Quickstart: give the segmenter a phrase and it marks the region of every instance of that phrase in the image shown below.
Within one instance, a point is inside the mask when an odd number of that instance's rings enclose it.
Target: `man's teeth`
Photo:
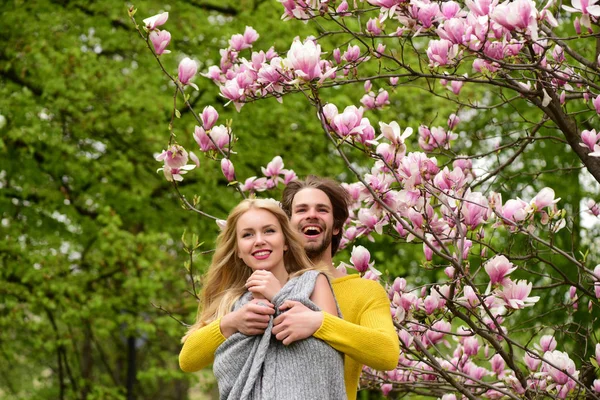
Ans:
[[[321,231],[319,228],[315,227],[305,227],[303,231],[304,234],[313,235],[317,235],[322,232]]]

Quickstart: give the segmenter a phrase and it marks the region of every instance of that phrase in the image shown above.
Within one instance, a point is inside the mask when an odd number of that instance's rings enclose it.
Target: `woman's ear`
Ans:
[[[288,245],[286,245],[288,244],[284,245],[283,250],[285,252],[289,251],[288,250]]]

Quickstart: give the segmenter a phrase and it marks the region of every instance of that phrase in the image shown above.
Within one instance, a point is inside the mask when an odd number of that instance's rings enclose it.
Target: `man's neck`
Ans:
[[[329,273],[333,278],[338,278],[342,277],[346,275],[344,272],[339,270],[335,268],[329,248],[325,252],[315,256],[310,257],[311,261],[316,265],[321,265],[326,266]]]

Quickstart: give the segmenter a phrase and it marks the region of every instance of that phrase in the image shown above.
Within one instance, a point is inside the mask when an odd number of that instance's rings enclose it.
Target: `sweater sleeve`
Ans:
[[[314,336],[324,341],[337,350],[347,355],[360,363],[375,369],[384,371],[396,369],[399,356],[399,343],[398,336],[391,319],[389,302],[383,291],[372,298],[364,306],[357,324],[349,322],[325,312],[323,322],[320,328],[315,332]]]
[[[220,318],[208,324],[190,335],[184,343],[181,351],[179,355],[179,364],[181,369],[185,372],[195,372],[213,363],[214,359],[214,354],[216,350],[226,339],[221,332],[220,327]]]

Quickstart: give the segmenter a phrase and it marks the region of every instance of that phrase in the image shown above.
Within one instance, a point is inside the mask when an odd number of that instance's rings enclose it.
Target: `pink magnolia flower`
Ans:
[[[256,30],[249,26],[246,26],[245,29],[243,36],[245,43],[251,47],[251,46],[259,37],[259,35]]]
[[[525,364],[530,371],[533,372],[537,371],[538,368],[541,363],[541,358],[540,360],[537,356],[533,356],[528,352],[526,352],[524,356],[524,360]]]
[[[168,31],[164,30],[160,31],[158,30],[154,30],[149,33],[149,38],[152,43],[154,48],[157,55],[167,54],[170,53],[170,50],[166,50],[166,48],[169,44],[171,40],[171,35]]]
[[[505,366],[505,362],[501,355],[499,354],[495,354],[490,360],[491,365],[492,369],[496,375],[500,376],[504,370]]]
[[[241,186],[241,190],[243,191],[256,192],[254,191],[261,192],[267,190],[267,178],[265,177],[257,179],[255,175],[246,179],[245,183]]]
[[[365,279],[376,281],[379,281],[380,277],[380,276],[376,274],[371,270],[367,270],[363,276],[364,280]]]
[[[577,378],[580,372],[576,370],[575,363],[570,359],[568,353],[555,350],[556,351],[551,351],[544,354],[542,366],[542,372],[545,372],[557,385],[564,385],[572,382],[574,388],[575,383],[572,377]]]
[[[419,137],[418,142],[421,148],[426,151],[431,151],[438,148],[449,149],[450,147],[450,141],[454,140],[459,136],[451,131],[447,131],[442,127],[435,127],[429,128],[423,125],[419,127]]]
[[[432,67],[444,66],[450,64],[454,59],[457,55],[459,50],[458,45],[454,44],[450,41],[443,39],[438,40],[430,40],[428,48],[426,52],[428,57],[430,61],[429,65]]]
[[[371,92],[371,93],[363,95],[363,96],[360,100],[360,102],[366,109],[371,110],[376,108],[375,100],[373,92]]]
[[[511,221],[515,222],[519,222],[524,220],[527,216],[527,208],[528,204],[522,200],[518,199],[509,199],[505,204],[502,210],[502,217]]]
[[[530,204],[534,211],[541,210],[541,209],[557,203],[561,198],[556,199],[554,198],[555,194],[554,190],[545,186],[531,201]]]
[[[225,158],[224,157],[221,161],[221,169],[223,174],[229,182],[231,182],[235,180],[235,172],[233,164],[229,159]]]
[[[555,350],[557,345],[557,342],[553,335],[545,335],[540,338],[540,347],[543,352],[546,352]]]
[[[379,109],[383,108],[385,105],[389,104],[389,95],[387,91],[380,88],[379,92],[376,97],[374,103],[375,103],[375,107]]]
[[[382,384],[380,388],[384,396],[386,396],[392,391],[393,387],[393,385],[391,384]]]
[[[445,19],[449,19],[460,16],[465,13],[461,11],[460,5],[456,2],[451,0],[443,3],[442,2],[441,11],[442,14]]]
[[[349,44],[347,49],[342,56],[342,58],[348,62],[355,62],[359,60],[360,56],[360,48],[357,44],[353,46]]]
[[[209,133],[209,135],[217,149],[221,149],[221,150],[229,146],[231,139],[230,133],[228,128],[223,125],[219,125],[213,127]]]
[[[451,324],[446,321],[440,320],[432,324],[430,329],[426,332],[423,338],[424,343],[428,346],[434,345],[442,341],[445,335],[451,332]]]
[[[343,113],[335,115],[332,122],[332,126],[334,129],[340,136],[344,137],[349,135],[358,134],[366,124],[368,120],[364,122],[363,115],[364,111],[362,107],[357,108],[356,106],[349,106],[344,109]]]
[[[456,158],[452,165],[455,169],[461,169],[465,174],[469,173],[472,168],[472,163],[471,159],[466,158]],[[464,155],[461,155],[461,157],[464,157]]]
[[[600,343],[597,343],[595,347],[595,358],[598,365],[600,365]]]
[[[287,58],[284,62],[292,68],[297,76],[302,79],[308,81],[312,80],[316,78],[321,78],[321,69],[320,65],[321,47],[312,40],[306,40],[303,44],[297,38],[292,44],[287,54]]]
[[[426,297],[423,302],[424,307],[427,314],[427,315],[431,315],[436,310],[441,307],[440,302],[440,296],[437,292],[433,291],[432,290],[431,294]]]
[[[528,306],[532,306],[541,298],[538,296],[528,297],[532,289],[532,283],[525,280],[521,280],[514,282],[509,280],[509,281],[505,283],[503,288],[498,294],[508,308],[517,309],[521,309]]]
[[[169,15],[168,11],[163,13],[159,14],[158,14],[148,18],[144,19],[143,22],[145,26],[148,30],[153,30],[162,25],[165,24],[168,19]]]
[[[197,72],[198,66],[196,61],[189,59],[191,58],[186,57],[179,63],[178,72],[178,79],[182,85],[189,85],[193,87],[198,91],[198,87],[194,84],[189,81],[194,77]]]
[[[572,6],[561,5],[563,9],[572,13],[582,13],[580,24],[591,29],[590,16],[596,17],[600,17],[600,6],[596,5],[597,0],[572,0],[571,2]]]
[[[386,47],[387,46],[382,43],[379,43],[376,48],[375,52],[375,56],[378,58],[385,54]]]
[[[413,131],[412,127],[407,127],[403,132],[397,122],[393,121],[388,124],[380,121],[379,123],[382,136],[389,140],[392,144],[396,146],[403,152],[406,150],[405,141],[408,137],[412,135]]]
[[[292,170],[284,169],[280,172],[284,175],[283,180],[284,185],[286,185],[293,181],[297,180],[297,176],[295,172]]]
[[[229,45],[231,49],[238,52],[244,49],[252,47],[246,43],[242,34],[233,34],[229,41]]]
[[[475,290],[472,286],[468,285],[465,285],[463,291],[464,297],[460,300],[466,301],[466,304],[465,304],[468,308],[472,308],[476,307],[480,304],[480,300]]]
[[[535,34],[534,40],[537,36],[537,12],[536,5],[530,0],[516,0],[511,2],[506,2],[496,6],[491,15],[491,19],[503,26],[510,31],[517,29],[528,29]]]
[[[433,250],[425,243],[423,243],[423,250],[426,261],[432,261],[433,255]]]
[[[203,123],[203,127],[205,130],[209,130],[213,127],[219,116],[219,115],[215,108],[211,106],[208,106],[204,108],[202,112],[201,117]]]
[[[463,346],[464,354],[468,356],[476,356],[479,350],[479,343],[477,337],[478,336],[473,336],[466,338],[463,342]]]
[[[336,13],[342,16],[348,16],[352,14],[350,13],[348,13],[349,6],[346,0],[343,0],[340,4],[336,9]]]
[[[236,80],[228,80],[225,85],[220,87],[221,95],[224,97],[234,102],[240,101],[244,99],[244,90],[240,86]]]
[[[216,82],[221,82],[222,79],[221,70],[218,66],[212,65],[214,66],[210,66],[207,72],[208,73],[202,74],[202,75]]]
[[[277,176],[282,173],[284,165],[282,158],[279,156],[275,156],[271,162],[269,162],[266,168],[262,167],[261,168],[263,174],[267,177],[273,177]]]
[[[557,63],[561,63],[565,61],[564,51],[562,47],[558,45],[556,45],[553,50],[552,55],[554,59]]]
[[[517,269],[505,256],[501,255],[497,255],[491,259],[486,263],[484,267],[487,274],[489,275],[491,284],[503,284],[505,277]]]
[[[399,292],[403,292],[406,288],[407,284],[406,279],[397,277],[394,281],[392,285],[392,289],[395,291]]]
[[[375,131],[373,127],[371,126],[369,121],[365,118],[363,118],[363,119],[365,123],[364,125],[362,120],[361,123],[362,127],[363,126],[362,130],[359,134],[358,141],[361,143],[369,145],[373,144],[375,136]]]
[[[337,106],[334,105],[336,104],[329,103],[324,106],[323,107],[322,112],[325,118],[325,119],[328,123],[332,123],[335,116],[339,114]]]
[[[590,199],[587,202],[587,206],[591,214],[597,217],[600,216],[600,205],[597,204],[594,200]]]
[[[594,149],[594,147],[600,139],[600,133],[597,134],[595,129],[591,129],[593,130],[583,130],[581,133],[581,138],[583,142],[579,144],[584,147],[587,146],[592,152]]]
[[[433,182],[435,187],[443,191],[457,191],[463,187],[466,181],[466,178],[462,169],[456,168],[450,171],[447,166],[435,176]]]
[[[465,0],[465,3],[472,13],[477,16],[488,16],[497,3],[497,0]]]
[[[375,36],[380,35],[382,32],[380,23],[378,18],[371,18],[367,21],[366,28],[367,32]]]
[[[600,95],[596,97],[595,97],[593,101],[592,102],[597,113],[600,114]]]
[[[397,85],[399,81],[399,77],[390,77],[389,81],[391,86],[395,86]]]
[[[595,379],[593,382],[593,390],[597,392],[598,393],[600,393],[600,379]]]
[[[164,161],[164,166],[158,169],[157,172],[162,171],[165,177],[168,181],[183,181],[183,175],[197,166],[193,164],[187,164],[189,159],[187,151],[181,146],[176,144],[171,146],[155,157],[156,161]]]
[[[414,0],[413,5],[413,12],[415,15],[417,20],[423,28],[427,29],[431,27],[433,22],[436,17],[440,12],[439,5],[435,2],[422,1],[418,0]]]
[[[488,202],[485,196],[479,192],[469,192],[464,196],[463,205],[463,214],[465,223],[469,229],[474,230],[489,217],[490,213]]]
[[[211,141],[205,130],[201,127],[197,126],[195,126],[195,130],[193,136],[195,140],[199,146],[202,152],[205,152],[215,148]]]
[[[463,81],[459,81],[453,80],[450,85],[451,85],[451,91],[456,95],[458,95],[460,92],[464,83]]]
[[[452,130],[460,123],[460,118],[454,113],[450,115],[447,122],[448,126],[449,129]]]
[[[352,250],[351,255],[350,261],[354,268],[361,273],[365,273],[368,269],[377,275],[381,275],[382,274],[373,267],[374,262],[370,262],[370,253],[365,247],[361,246],[354,246]]]

